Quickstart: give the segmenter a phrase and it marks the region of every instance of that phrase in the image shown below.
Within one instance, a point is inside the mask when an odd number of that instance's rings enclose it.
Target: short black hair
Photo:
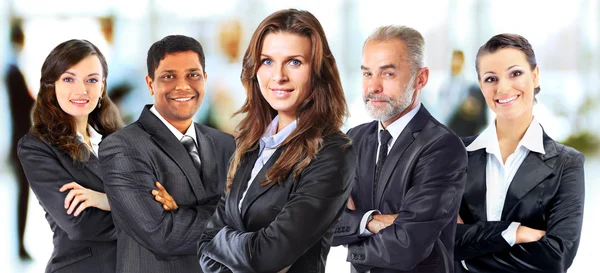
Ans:
[[[203,70],[205,73],[205,56],[201,44],[193,38],[182,35],[169,35],[158,41],[153,44],[148,51],[147,58],[147,62],[148,76],[152,79],[154,79],[154,73],[161,60],[163,60],[167,54],[172,53],[189,51],[193,51],[197,53]]]

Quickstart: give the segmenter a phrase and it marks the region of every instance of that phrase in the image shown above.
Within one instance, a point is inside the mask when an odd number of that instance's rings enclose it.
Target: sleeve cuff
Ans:
[[[375,213],[376,214],[380,214],[380,211],[376,210],[371,210],[367,212],[363,215],[363,216],[360,223],[360,231],[359,236],[369,236],[373,235],[367,228],[368,220],[371,215]]]
[[[505,240],[511,247],[515,244],[516,240],[516,236],[517,230],[520,225],[520,223],[518,222],[512,222],[507,229],[503,231],[501,235]]]

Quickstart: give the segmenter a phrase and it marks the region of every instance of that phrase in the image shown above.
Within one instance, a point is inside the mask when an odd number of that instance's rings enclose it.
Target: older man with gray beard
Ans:
[[[458,211],[466,180],[467,154],[461,140],[453,132],[433,118],[420,102],[419,95],[428,81],[429,69],[424,66],[424,39],[418,31],[404,26],[385,26],[375,30],[364,43],[361,69],[363,77],[363,96],[366,108],[375,121],[357,126],[347,133],[353,140],[358,161],[352,193],[346,209],[335,231],[334,245],[348,245],[348,260],[352,265],[352,272],[390,273],[395,272],[452,272],[455,227]]]

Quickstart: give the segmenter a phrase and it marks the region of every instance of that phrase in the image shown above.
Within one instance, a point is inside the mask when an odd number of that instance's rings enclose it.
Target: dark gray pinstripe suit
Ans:
[[[196,246],[207,222],[213,213],[224,187],[228,162],[235,148],[234,140],[232,136],[214,129],[194,123],[196,131],[202,165],[201,174],[196,170],[191,159],[183,146],[167,127],[149,110],[152,105],[146,105],[138,121],[105,138],[100,145],[100,156],[105,182],[105,188],[111,207],[118,235],[117,272],[139,272],[143,273],[158,272],[201,272],[196,255]],[[151,194],[155,181],[160,181],[180,206],[176,211],[165,212]]]

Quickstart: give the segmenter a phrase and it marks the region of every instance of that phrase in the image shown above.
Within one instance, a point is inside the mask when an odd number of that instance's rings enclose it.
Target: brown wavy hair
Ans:
[[[89,159],[90,153],[85,144],[77,139],[75,119],[59,106],[56,95],[55,83],[63,73],[87,57],[93,55],[98,57],[102,66],[103,74],[103,88],[100,108],[96,107],[88,116],[88,124],[103,136],[110,134],[123,127],[123,124],[116,106],[109,98],[106,91],[106,78],[108,74],[108,66],[104,56],[97,47],[87,40],[79,40],[73,39],[60,44],[52,50],[43,63],[41,71],[40,87],[32,113],[33,123],[30,134],[57,147],[71,156],[75,161],[84,162]]]
[[[296,111],[297,127],[286,139],[281,145],[282,153],[273,166],[267,172],[265,178],[261,183],[262,186],[270,185],[284,181],[291,172],[296,178],[312,160],[322,145],[324,138],[333,134],[345,135],[339,130],[348,114],[348,110],[335,59],[330,49],[322,27],[316,17],[309,12],[292,9],[278,11],[270,15],[262,21],[253,34],[248,48],[244,56],[241,75],[241,80],[246,90],[247,96],[245,103],[235,114],[246,114],[237,128],[236,150],[227,175],[227,188],[229,189],[236,173],[238,167],[244,156],[258,148],[260,139],[277,113],[262,96],[256,75],[261,63],[260,58],[264,39],[268,34],[284,32],[298,35],[309,38],[311,42],[311,94],[301,103]]]

